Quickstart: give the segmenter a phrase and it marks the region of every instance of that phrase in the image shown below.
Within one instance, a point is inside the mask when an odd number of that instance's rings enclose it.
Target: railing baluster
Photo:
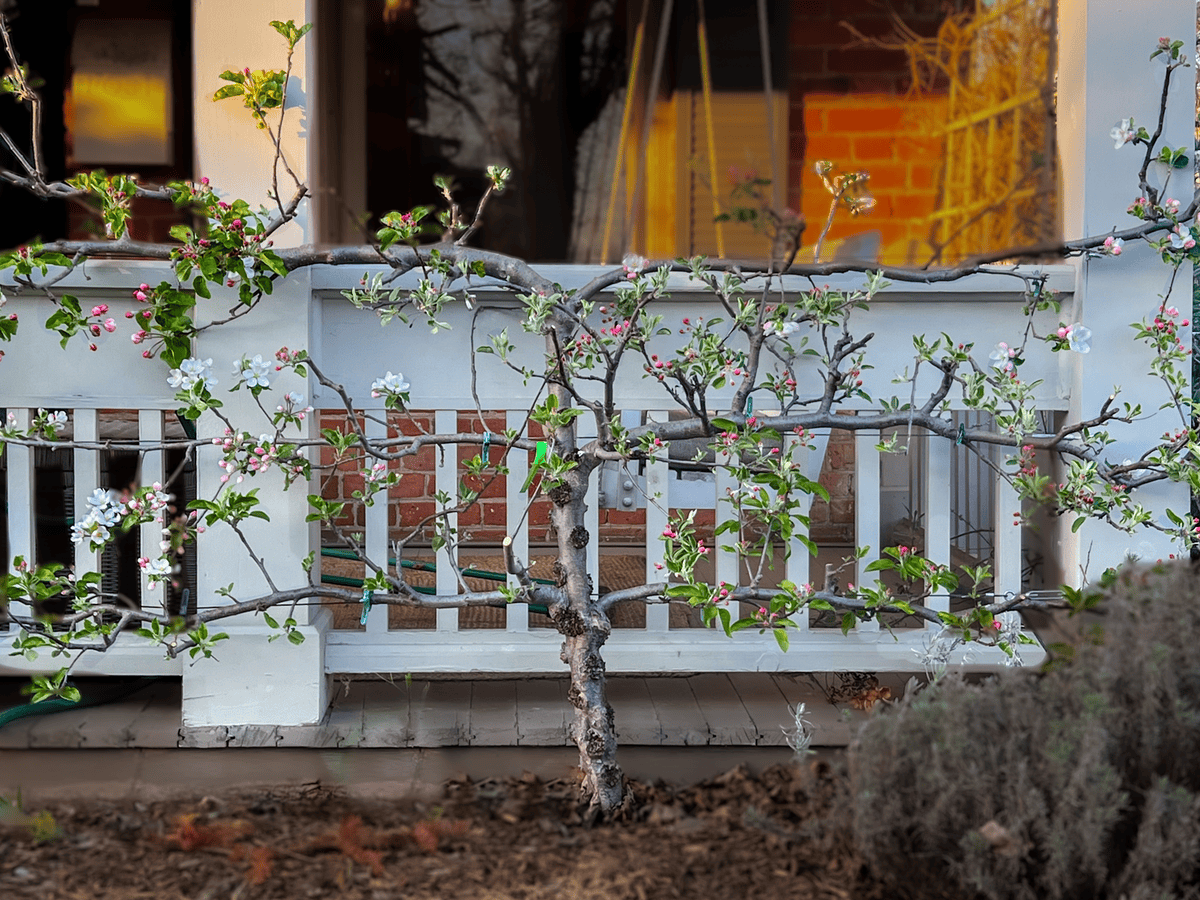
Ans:
[[[6,451],[8,457],[7,478],[9,559],[5,561],[5,570],[11,567],[13,558],[22,556],[32,568],[36,563],[35,514],[34,502],[35,480],[34,453],[33,448],[8,443]],[[30,410],[25,408],[9,409],[15,428],[23,431],[29,427],[31,420]],[[10,613],[28,616],[31,612],[30,605],[13,600],[10,604]]]
[[[149,487],[156,483],[161,485],[165,477],[163,453],[161,447],[163,436],[163,415],[161,410],[138,410],[138,427],[141,449],[140,486]],[[140,547],[139,555],[152,559],[160,555],[160,543],[163,539],[163,529],[169,522],[169,511],[162,510],[163,523],[151,521],[139,527]],[[141,577],[141,599],[143,610],[149,605],[151,598],[155,598],[165,614],[169,613],[166,604],[166,588],[159,586],[151,587],[148,571],[143,571]],[[147,449],[147,445],[157,446],[161,449]]]
[[[858,563],[856,582],[858,586],[875,580],[875,574],[866,572],[867,567],[880,557],[881,525],[881,511],[880,492],[881,486],[880,453],[877,447],[880,440],[880,432],[875,430],[861,430],[855,432],[855,541],[857,546],[868,545],[868,552]],[[869,622],[858,621],[856,628],[861,632],[872,632],[880,630],[877,618],[872,618]]]
[[[1010,591],[1016,593],[1021,590],[1022,544],[1022,530],[1019,517],[1021,506],[1020,498],[1007,481],[1000,477],[994,477],[992,494],[994,545],[994,590],[996,594],[1003,595]],[[1013,455],[998,447],[994,460],[998,469],[1002,472],[1013,470],[1004,465],[1006,457]]]
[[[458,503],[457,444],[449,444],[435,449],[436,459],[436,491],[449,496],[449,507],[454,508]],[[436,590],[439,595],[457,594],[459,589],[458,579],[454,568],[457,561],[451,554],[448,544],[437,552]],[[457,434],[457,411],[440,409],[435,412],[435,431],[441,434]],[[437,609],[436,616],[436,629],[441,632],[454,632],[458,630],[458,609]],[[447,515],[446,527],[457,534],[458,516],[455,511]]]
[[[823,588],[823,572],[818,571],[818,560],[812,556],[808,548],[796,538],[791,540],[790,555],[785,570],[788,578],[799,586],[809,583],[816,589]],[[811,435],[812,449],[800,451],[804,474],[811,482],[819,481],[829,441],[829,433]],[[812,495],[802,493],[793,498],[797,514],[810,516],[813,500]],[[809,631],[809,612],[807,608],[795,617],[800,632]],[[788,453],[799,439],[793,435],[785,435],[784,453]]]
[[[77,446],[73,451],[73,482],[74,486],[73,509],[74,523],[82,522],[88,515],[90,508],[87,501],[95,490],[100,487],[101,467],[100,452],[94,449],[82,449]],[[78,443],[96,443],[98,439],[98,415],[95,409],[78,408],[72,411],[74,441]],[[74,569],[76,578],[88,573],[101,571],[100,552],[91,550],[87,540],[74,545]]]
[[[513,449],[506,454],[505,463],[509,469],[506,485],[506,533],[512,540],[513,551],[520,562],[526,566],[530,565],[528,516],[525,514],[529,496],[521,490],[529,472],[528,454],[525,450]],[[526,603],[510,603],[506,610],[506,629],[510,632],[529,632],[529,610]],[[506,428],[518,432],[526,423],[526,410],[508,410],[506,414]],[[508,575],[508,584],[514,588],[519,586],[516,576]],[[489,453],[498,456],[501,450],[493,447]]]
[[[661,538],[669,520],[669,470],[665,454],[660,451],[649,457],[645,462],[646,480],[646,513],[645,517],[646,569],[647,582],[652,583],[665,580],[663,570],[657,567],[663,563],[665,547]],[[646,630],[651,631],[667,631],[669,627],[669,608],[666,603],[646,605]],[[647,411],[648,422],[665,423],[668,419],[668,413],[660,411]]]
[[[947,439],[926,431],[925,438],[926,472],[923,501],[925,520],[924,556],[934,563],[949,566],[951,561],[952,516],[951,505],[952,455],[955,448]],[[949,598],[939,589],[929,602],[931,609],[941,612],[949,612]],[[941,628],[937,624],[929,623],[930,628]]]
[[[584,525],[588,535],[586,550],[587,571],[591,574],[593,596],[597,595],[600,589],[599,548],[599,477],[592,477],[587,480],[585,496]],[[577,438],[578,445],[583,446],[596,438],[595,418],[587,413],[578,419]]]
[[[730,550],[722,549],[721,545],[732,546],[737,543],[737,536],[732,533],[718,537],[714,535],[711,543],[714,566],[714,584],[719,585],[723,582],[737,586],[741,580],[741,570],[737,553]],[[715,471],[715,490],[714,521],[717,525],[725,518],[733,515],[737,507],[726,501],[739,485],[727,466],[718,465]],[[730,614],[735,622],[740,617],[740,603],[733,603],[728,607]],[[714,625],[720,624],[714,618]]]
[[[365,507],[364,525],[365,529],[364,550],[368,558],[387,570],[389,547],[388,537],[389,511],[388,491],[385,489],[375,496],[373,505]],[[367,410],[383,420],[378,422],[375,418],[364,417],[364,433],[369,440],[386,440],[388,436],[387,409]],[[389,606],[379,605],[370,608],[365,628],[368,633],[378,634],[387,633]],[[365,469],[370,470],[377,460],[367,455],[363,463]],[[364,576],[372,573],[365,571]]]

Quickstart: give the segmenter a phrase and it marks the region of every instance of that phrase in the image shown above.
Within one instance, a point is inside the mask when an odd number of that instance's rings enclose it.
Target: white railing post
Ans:
[[[375,495],[373,505],[364,507],[364,550],[367,557],[388,572],[389,543],[388,539],[389,509],[388,491],[384,489]],[[368,439],[377,440],[386,439],[388,435],[387,410],[380,408],[367,411],[370,415],[378,417],[379,421],[374,418],[365,418],[364,431]],[[380,604],[370,609],[365,627],[367,632],[374,634],[385,633],[388,629],[388,615],[390,607]],[[363,469],[370,470],[377,461],[369,456],[363,459]],[[364,578],[371,574],[370,570],[364,570]]]
[[[938,565],[950,566],[951,560],[952,520],[951,505],[951,458],[954,447],[949,441],[930,432],[926,432],[924,441],[927,465],[923,499],[924,513],[924,544],[923,551],[926,558]],[[942,589],[938,589],[929,602],[930,608],[939,612],[949,612],[949,597],[944,595]],[[941,627],[930,622],[930,628],[936,629]]]
[[[661,538],[669,520],[669,469],[665,450],[660,450],[647,457],[645,465],[646,477],[646,513],[645,517],[646,563],[646,578],[648,583],[664,580],[663,571],[657,567],[663,563],[665,546]],[[669,604],[663,603],[646,605],[646,630],[656,632],[666,632],[669,628]],[[647,411],[648,422],[663,423],[668,421],[668,413],[664,411]]]
[[[600,590],[599,547],[599,477],[589,477],[586,483],[584,518],[584,524],[588,537],[588,542],[585,549],[587,570],[592,576],[591,594],[596,597]],[[577,419],[576,441],[579,448],[596,439],[596,427],[595,418],[588,412]]]
[[[231,638],[217,645],[217,660],[202,660],[183,669],[183,722],[190,727],[253,724],[307,724],[321,720],[328,702],[328,687],[324,667],[325,637],[332,617],[314,598],[300,604],[276,607],[271,614],[279,620],[294,616],[305,639],[298,647],[287,640],[267,641],[272,632],[261,617],[248,613],[214,622],[209,630],[227,632]],[[297,481],[285,492],[282,472],[277,467],[239,482],[221,483],[220,448],[209,444],[200,448],[197,463],[197,494],[208,500],[227,491],[246,493],[256,488],[260,508],[270,520],[247,518],[238,526],[257,563],[233,527],[217,522],[202,535],[197,550],[197,605],[201,610],[229,602],[216,591],[232,583],[235,599],[242,601],[267,595],[271,590],[260,564],[280,591],[303,586],[310,582],[300,563],[310,551],[319,551],[319,524],[305,522],[310,509],[306,495],[320,493],[319,480]],[[274,370],[275,352],[285,346],[292,352],[312,346],[311,274],[305,270],[292,273],[258,303],[253,314],[199,334],[195,354],[211,361],[218,383],[213,393],[224,403],[220,411],[238,428],[255,436],[275,430],[247,388],[231,393],[241,358],[259,356],[272,363],[268,373],[271,387],[258,398],[268,414],[274,411],[287,391],[310,393],[307,378]],[[211,300],[197,300],[197,321],[225,319],[236,300],[232,293],[216,292]],[[317,437],[318,417],[309,414],[299,427],[289,425],[284,440],[309,440]],[[225,423],[209,412],[196,423],[201,440],[224,437]]]
[[[76,447],[73,451],[73,514],[75,523],[83,522],[90,510],[88,501],[93,491],[100,486],[101,463],[99,450]],[[96,409],[78,408],[71,411],[74,442],[95,444],[98,440],[98,417]],[[91,550],[87,542],[74,544],[74,573],[77,578],[86,574],[100,571],[100,552]]]
[[[786,569],[787,577],[799,586],[810,583],[815,591],[823,588],[823,572],[817,571],[818,563],[807,547],[794,537],[791,542],[791,551]],[[813,449],[800,451],[804,475],[812,482],[819,481],[829,441],[829,432],[809,436]],[[799,515],[810,516],[813,502],[813,494],[801,494],[793,499]],[[806,608],[795,617],[799,632],[807,632],[810,627],[810,611]],[[785,435],[784,453],[788,453],[800,439],[793,435]],[[811,531],[804,536],[811,538]]]
[[[1113,126],[1130,117],[1153,133],[1158,119],[1165,58],[1148,59],[1160,35],[1183,40],[1185,57],[1192,58],[1196,19],[1195,0],[1142,0],[1125,12],[1102,0],[1059,0],[1058,139],[1061,165],[1064,236],[1070,240],[1139,224],[1125,211],[1139,194],[1138,175],[1144,148],[1130,144],[1116,150],[1109,133]],[[1145,439],[1182,426],[1169,410],[1154,413],[1168,398],[1160,382],[1144,376],[1152,357],[1150,349],[1133,343],[1129,322],[1154,316],[1170,274],[1154,251],[1140,242],[1129,241],[1120,259],[1077,257],[1078,274],[1074,313],[1068,321],[1080,321],[1092,331],[1090,354],[1071,354],[1071,418],[1094,417],[1116,385],[1122,388],[1117,404],[1137,403],[1152,420],[1110,429],[1117,442],[1104,448],[1107,459],[1138,458]],[[1128,550],[1144,556],[1165,558],[1174,548],[1164,536],[1146,530],[1133,537],[1090,518],[1076,534],[1069,532],[1073,516],[1063,516],[1058,523],[1064,578],[1075,584],[1085,577],[1094,582],[1105,568],[1121,563]],[[1181,67],[1173,75],[1162,139],[1169,147],[1193,146],[1196,106],[1194,69]],[[1138,490],[1135,500],[1161,517],[1168,507],[1183,515],[1189,509],[1188,485],[1162,482]],[[1191,318],[1191,265],[1182,266],[1168,300]],[[1175,197],[1186,206],[1193,193],[1191,165],[1175,172],[1162,198]],[[1161,187],[1163,172],[1152,167],[1149,176]],[[1190,347],[1190,331],[1182,328],[1181,339]]]
[[[711,545],[714,567],[714,583],[718,586],[725,582],[735,586],[739,584],[741,576],[738,553],[722,548],[737,544],[737,534],[718,536],[714,535]],[[727,515],[732,516],[736,511],[736,507],[731,501],[731,493],[740,487],[727,466],[720,465],[720,455],[718,451],[715,472],[714,530]],[[734,621],[740,618],[740,603],[733,603],[727,608]],[[714,626],[720,625],[718,620],[713,619]],[[660,580],[663,573],[659,573]]]
[[[10,569],[15,558],[22,557],[30,567],[36,565],[36,514],[34,502],[35,488],[34,452],[32,447],[9,444],[5,446],[7,455],[8,553],[10,558],[5,561],[5,570]],[[32,412],[26,408],[11,409],[7,411],[12,418],[13,427],[23,431],[30,426]],[[32,610],[29,604],[10,600],[10,612],[15,615],[28,616]]]
[[[865,571],[869,565],[880,558],[881,524],[881,510],[880,493],[881,485],[880,452],[877,448],[881,436],[878,430],[860,430],[855,432],[855,545],[868,547],[866,555],[857,562],[857,587],[874,581],[878,575]],[[873,618],[868,621],[859,621],[855,627],[861,632],[874,632],[879,630],[878,618]]]
[[[504,461],[509,471],[506,480],[506,535],[513,540],[513,550],[518,560],[524,565],[529,566],[529,525],[526,511],[529,495],[521,490],[529,471],[527,451],[515,448],[508,451]],[[529,609],[526,603],[510,603],[506,610],[506,630],[513,632],[529,632]],[[526,421],[526,412],[522,410],[507,410],[506,415],[506,428],[519,433]],[[516,588],[520,586],[517,576],[509,574],[506,579],[510,587]],[[498,448],[490,448],[490,453],[497,454],[501,452]]]
[[[993,568],[994,591],[999,598],[1011,592],[1016,595],[1021,589],[1022,563],[1022,545],[1021,500],[1018,494],[1005,479],[997,477],[993,481],[993,545],[994,549]],[[1016,467],[1006,464],[1007,459],[1014,458],[1018,454],[998,447],[994,457],[997,468],[1003,472],[1012,472]]]
[[[139,480],[140,487],[149,487],[164,482],[164,456],[161,446],[164,432],[162,411],[157,409],[144,409],[138,411],[138,438],[142,449]],[[164,521],[163,526],[153,520],[139,526],[139,554],[152,560],[159,555],[164,525],[169,524],[169,512],[164,511]],[[164,615],[170,614],[165,601],[167,589],[152,583],[145,569],[141,574],[141,597],[143,610],[154,605],[162,608]]]
[[[443,493],[449,497],[448,506],[452,509],[458,505],[458,444],[449,444],[434,448],[437,455],[435,484],[437,492]],[[452,555],[448,543],[436,553],[436,590],[439,595],[458,594],[459,584],[455,569],[458,562],[457,553]],[[435,413],[435,432],[442,434],[457,434],[457,410],[438,409]],[[436,628],[439,633],[456,632],[458,628],[458,609],[436,609]],[[457,534],[458,512],[449,512],[444,526]]]

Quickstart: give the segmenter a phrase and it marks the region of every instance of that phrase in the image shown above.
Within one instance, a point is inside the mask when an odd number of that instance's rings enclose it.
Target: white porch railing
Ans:
[[[414,406],[436,409],[436,431],[456,433],[458,410],[474,409],[470,369],[471,314],[461,307],[449,311],[451,328],[432,336],[420,325],[382,327],[339,295],[358,274],[323,269],[295,275],[254,316],[200,336],[198,355],[213,358],[221,396],[233,421],[251,429],[245,393],[224,394],[234,363],[244,354],[270,354],[285,342],[295,350],[306,336],[313,358],[364,407],[371,406],[369,383],[387,370],[402,371],[411,382]],[[179,436],[164,363],[140,358],[138,348],[115,339],[89,354],[82,341],[60,350],[56,338],[38,327],[49,311],[45,300],[17,297],[11,303],[25,321],[5,360],[0,405],[25,423],[38,407],[67,410],[70,437],[86,445],[71,451],[73,516],[83,517],[93,489],[124,486],[103,481],[104,448],[118,446],[113,421],[139,450],[141,484],[165,477],[165,451]],[[319,605],[297,615],[316,638],[305,652],[281,642],[268,646],[262,621],[241,617],[223,629],[249,640],[248,659],[266,653],[294,676],[313,681],[334,673],[560,673],[560,636],[551,629],[532,627],[526,606],[508,606],[503,629],[459,628],[457,610],[439,609],[433,630],[389,629],[386,607],[373,609],[363,629],[333,629]],[[803,620],[788,653],[780,652],[772,636],[743,631],[732,639],[713,629],[670,626],[665,605],[648,605],[644,628],[616,628],[604,651],[611,672],[856,671],[918,671],[922,666],[918,651],[930,637],[928,628],[880,629],[877,622],[860,623],[850,635]],[[1016,334],[1021,282],[1008,276],[978,276],[953,285],[890,288],[853,324],[856,336],[874,332],[865,386],[875,398],[893,394],[892,378],[911,365],[911,334],[949,332],[982,348]],[[660,580],[661,534],[670,508],[715,508],[729,486],[722,475],[679,479],[663,457],[618,477],[629,485],[600,495],[594,478],[587,499],[588,532],[601,537],[600,508],[624,502],[645,508],[645,542],[628,552],[645,557],[647,580]],[[301,581],[300,558],[319,547],[319,533],[303,521],[303,484],[284,495],[272,473],[254,480],[273,521],[257,534],[280,587]],[[951,459],[955,446],[917,434],[910,441],[924,457],[925,476],[912,490],[923,517],[926,555],[948,565],[956,511],[952,508]],[[7,555],[48,561],[37,545],[39,504],[33,449],[13,445],[6,451]],[[855,542],[872,548],[847,580],[867,581],[865,570],[887,540],[882,531],[880,434],[857,432],[854,465]],[[240,596],[254,596],[259,575],[238,562],[245,554],[220,525],[200,536],[193,610],[226,602],[215,590],[231,582]],[[227,662],[185,666],[131,634],[106,653],[87,653],[75,671],[100,674],[216,674]],[[1002,480],[989,484],[996,592],[1021,589],[1021,529],[1011,527],[1018,500]],[[505,410],[510,427],[519,427],[536,393],[489,356],[479,355],[474,389],[484,410]],[[107,302],[116,310],[137,283],[163,278],[163,270],[148,264],[89,265],[90,279],[76,288],[84,304]],[[1070,355],[1033,352],[1022,374],[1041,381],[1038,405],[1051,413],[1067,408]],[[510,454],[506,496],[507,522],[519,557],[529,559],[529,531],[521,495],[528,464],[522,454]],[[654,381],[625,375],[617,386],[627,418],[666,421],[665,396]],[[480,297],[474,343],[506,326],[516,337],[517,305],[500,294]],[[678,326],[684,316],[716,316],[719,306],[682,278],[665,308],[668,325]],[[364,545],[372,559],[387,558],[388,506],[381,502],[365,510]],[[797,582],[822,581],[821,565],[797,542],[780,575]],[[457,501],[457,448],[448,447],[435,468],[436,488]],[[220,487],[212,447],[198,452],[197,495],[209,497]],[[1053,268],[1051,285],[1071,305],[1075,269]],[[733,583],[740,579],[732,553],[715,553],[715,578]],[[45,656],[33,664],[12,656],[0,664],[6,671],[50,670],[59,664]],[[438,593],[458,591],[445,549],[436,572]],[[101,568],[100,556],[78,547],[69,563],[80,573]],[[568,287],[593,275],[588,271],[559,266],[546,274]],[[819,477],[825,446],[820,442],[807,456],[809,478]],[[970,651],[977,665],[998,665],[1000,653],[975,647]],[[314,407],[332,407],[338,401],[308,384]],[[588,543],[590,570],[598,580],[600,539]],[[139,602],[150,609],[164,600],[143,583]],[[306,334],[280,334],[279,323],[286,319]],[[535,360],[543,350],[532,335],[526,348]],[[219,433],[202,418],[200,438]],[[150,526],[141,539],[157,543],[160,535]],[[728,391],[709,400],[712,407],[728,400]],[[299,662],[320,671],[295,671]],[[165,611],[177,612],[178,594]]]

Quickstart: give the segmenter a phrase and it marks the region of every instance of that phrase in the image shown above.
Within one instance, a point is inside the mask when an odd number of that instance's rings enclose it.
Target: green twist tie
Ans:
[[[548,452],[548,446],[546,441],[537,441],[534,462],[521,489],[521,493],[526,493],[537,473],[537,469],[544,461]]]
[[[362,610],[360,618],[360,625],[366,625],[372,607],[373,591],[364,587],[361,601],[362,605]]]

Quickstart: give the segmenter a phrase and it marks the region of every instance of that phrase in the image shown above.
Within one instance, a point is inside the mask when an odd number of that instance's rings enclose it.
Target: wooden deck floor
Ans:
[[[566,679],[488,680],[405,680],[335,683],[336,697],[323,723],[310,726],[246,726],[235,728],[183,728],[179,682],[164,679],[110,704],[17,719],[0,728],[0,749],[238,748],[269,747],[345,749],[354,748],[520,747],[559,747],[571,744],[567,730],[572,711],[566,697]],[[687,677],[611,677],[608,690],[622,746],[784,746],[783,727],[791,725],[789,706],[805,702],[815,729],[814,746],[840,747],[849,741],[853,724],[865,714],[830,703],[816,680],[803,676],[764,674],[706,674]],[[0,684],[0,710],[20,704],[17,679]],[[907,676],[880,675],[880,681],[899,695]]]

